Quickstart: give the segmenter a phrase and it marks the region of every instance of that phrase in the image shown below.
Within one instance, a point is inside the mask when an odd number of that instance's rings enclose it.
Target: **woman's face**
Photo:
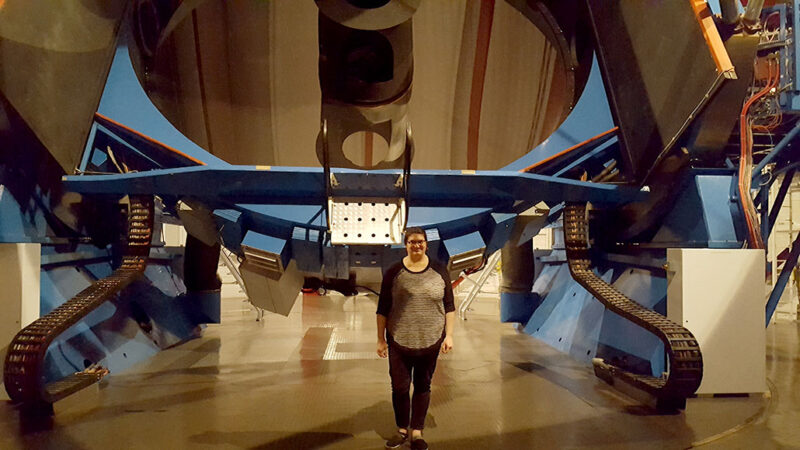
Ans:
[[[426,253],[427,247],[427,243],[424,234],[415,233],[410,235],[406,237],[406,249],[409,256],[414,257],[420,257]]]

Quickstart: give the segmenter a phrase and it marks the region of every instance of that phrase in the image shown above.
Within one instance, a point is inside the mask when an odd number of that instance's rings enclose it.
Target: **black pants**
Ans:
[[[392,400],[397,428],[409,428],[422,430],[430,401],[430,386],[439,353],[439,345],[425,352],[418,352],[405,350],[389,339],[389,361],[392,392]],[[413,397],[409,400],[409,393],[412,380],[414,386]]]

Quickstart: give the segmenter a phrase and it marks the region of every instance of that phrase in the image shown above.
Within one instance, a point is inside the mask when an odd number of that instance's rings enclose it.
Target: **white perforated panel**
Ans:
[[[403,198],[329,198],[329,205],[331,240],[331,244],[367,244],[371,245],[380,244],[397,244],[402,243],[403,239],[402,233],[405,225],[405,204]]]

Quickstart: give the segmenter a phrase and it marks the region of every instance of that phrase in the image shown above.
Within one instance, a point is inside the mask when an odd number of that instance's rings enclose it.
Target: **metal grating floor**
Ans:
[[[102,449],[106,448],[279,449],[327,448],[336,449],[379,449],[394,429],[386,361],[373,356],[375,297],[363,296],[353,298],[305,296],[288,317],[268,314],[261,323],[255,321],[256,313],[240,298],[230,297],[223,301],[223,324],[207,327],[204,337],[164,352],[127,372],[109,375],[102,383],[57,403],[53,422],[33,428],[20,422],[16,412],[7,402],[0,405],[0,448]],[[779,323],[768,330],[768,367],[773,397],[691,398],[683,415],[653,416],[594,377],[591,370],[506,324],[500,324],[496,315],[472,313],[467,321],[457,323],[455,352],[439,359],[425,434],[432,449],[515,448],[685,448],[708,441],[706,448],[789,448],[800,444],[796,423],[800,415],[800,339],[796,323]]]

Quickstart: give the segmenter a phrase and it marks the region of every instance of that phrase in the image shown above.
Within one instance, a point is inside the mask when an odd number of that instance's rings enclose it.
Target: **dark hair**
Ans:
[[[407,243],[408,239],[409,236],[413,234],[420,234],[424,236],[425,238],[426,243],[427,241],[427,236],[424,230],[420,227],[410,227],[405,230],[404,235],[404,243]]]

